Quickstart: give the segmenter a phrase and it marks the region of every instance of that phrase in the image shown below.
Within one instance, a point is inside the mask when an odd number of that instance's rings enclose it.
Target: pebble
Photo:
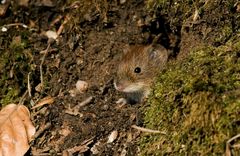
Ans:
[[[120,4],[124,4],[126,1],[127,0],[120,0]]]
[[[107,143],[111,143],[116,140],[116,139],[118,135],[118,131],[117,130],[113,130],[115,131],[112,131],[108,138],[108,139]]]
[[[82,93],[88,89],[88,83],[86,81],[78,80],[76,84],[76,88],[78,92]]]

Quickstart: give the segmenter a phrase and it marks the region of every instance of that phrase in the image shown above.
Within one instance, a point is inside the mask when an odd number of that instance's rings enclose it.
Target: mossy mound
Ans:
[[[212,45],[216,45],[218,46],[223,44],[227,41],[233,36],[235,32],[239,32],[240,26],[240,12],[238,8],[240,5],[236,0],[222,1],[213,0],[211,1],[203,1],[181,0],[170,1],[164,0],[146,0],[146,7],[151,11],[155,13],[156,18],[160,16],[165,19],[165,23],[166,27],[171,30],[174,34],[180,34],[183,29],[194,34],[194,35],[198,35],[202,38],[205,43]]]
[[[168,135],[146,135],[142,138],[140,146],[141,146],[142,155],[217,155],[224,153],[227,140],[240,133],[240,82],[240,42],[229,42],[223,46],[217,47],[203,47],[191,52],[186,59],[170,64],[165,71],[160,74],[158,78],[153,92],[149,99],[150,104],[145,113],[145,122],[147,128],[154,129],[158,129],[162,131],[166,131]]]

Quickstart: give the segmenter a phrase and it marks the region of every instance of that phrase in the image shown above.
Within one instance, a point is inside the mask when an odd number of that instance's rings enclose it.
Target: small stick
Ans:
[[[56,23],[60,21],[63,17],[64,16],[60,15],[58,16],[50,23],[50,27],[54,26]]]
[[[232,145],[233,148],[240,148],[240,144],[236,144],[238,145]]]
[[[84,106],[91,102],[93,98],[91,95],[90,97],[89,97],[80,103],[75,106],[75,109],[79,109],[79,108]]]
[[[44,84],[43,75],[42,67],[45,60],[45,58],[49,50],[51,43],[50,44],[49,42],[47,47],[45,51],[44,49],[45,52],[42,59],[40,66],[40,76],[41,84],[41,88],[42,88]]]
[[[68,108],[65,112],[68,114],[72,115],[76,115],[80,114],[79,109],[84,106],[91,102],[93,98],[91,95],[90,97],[89,97],[83,101],[72,108]]]
[[[52,153],[43,153],[45,152],[41,153],[35,153],[37,152],[33,153],[35,152],[30,153],[34,156],[52,156]],[[55,155],[59,156],[62,156],[62,153],[58,153]]]
[[[43,132],[51,127],[51,123],[49,121],[47,124],[43,126],[37,131],[33,137],[32,141],[39,137]]]
[[[23,104],[25,99],[28,92],[26,90],[25,92],[19,101],[20,106],[22,104]]]
[[[8,24],[1,26],[3,27],[7,27],[18,26],[22,26],[23,28],[27,28],[29,27],[25,24],[21,23],[11,23],[13,24]]]
[[[65,17],[63,22],[60,26],[57,32],[58,37],[62,32],[64,28],[64,26],[70,19],[69,15],[65,15],[67,16]]]
[[[226,144],[226,148],[225,153],[226,156],[231,156],[232,155],[231,152],[231,142],[236,139],[240,137],[240,134],[236,135],[228,140]]]
[[[166,132],[163,132],[156,130],[149,129],[141,127],[134,125],[130,126],[135,129],[139,130],[143,132],[154,133],[158,133],[166,135]]]
[[[44,83],[43,76],[42,67],[45,60],[45,58],[47,54],[49,51],[50,46],[53,41],[50,39],[48,43],[48,45],[46,49],[45,51],[44,49],[44,55],[41,62],[40,67],[40,75],[41,83],[41,87],[43,87]],[[57,32],[58,37],[62,32],[64,28],[64,26],[70,19],[69,15],[67,15],[64,20],[64,21],[59,28]]]
[[[47,104],[52,104],[54,102],[54,98],[50,96],[48,96],[39,101],[36,105],[31,108],[32,110],[38,108]]]
[[[81,145],[73,147],[74,148],[64,150],[63,153],[63,155],[70,156],[74,154],[72,153],[77,153],[75,152],[81,153],[85,152],[90,148],[87,146],[93,142],[93,138],[91,138],[86,140],[82,143],[81,144]]]
[[[229,144],[234,140],[240,137],[240,134],[236,135],[228,140],[227,143]]]
[[[27,83],[28,88],[28,92],[30,99],[32,97],[31,92],[30,78],[31,71],[30,73],[29,71],[28,76],[28,85]]]

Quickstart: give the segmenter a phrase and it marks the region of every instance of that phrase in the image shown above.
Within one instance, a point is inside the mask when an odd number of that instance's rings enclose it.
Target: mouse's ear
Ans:
[[[123,47],[123,54],[125,55],[130,49],[130,45],[129,44],[125,44]]]
[[[149,60],[154,61],[154,62],[163,64],[167,62],[169,54],[168,50],[162,46],[160,45],[150,45],[147,50],[148,50],[149,58]]]

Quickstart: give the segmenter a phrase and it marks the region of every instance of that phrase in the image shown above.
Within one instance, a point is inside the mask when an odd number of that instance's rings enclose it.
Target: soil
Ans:
[[[187,36],[182,36],[181,44],[182,48],[180,48],[180,38],[181,28],[176,26],[174,32],[169,22],[165,21],[165,17],[157,16],[156,18],[156,13],[147,9],[146,2],[142,0],[136,1],[132,0],[124,1],[88,1],[84,0],[74,1],[61,1],[40,0],[36,1],[31,1],[24,5],[15,2],[11,2],[6,11],[0,18],[0,29],[4,26],[8,28],[7,32],[0,31],[0,52],[10,60],[3,65],[0,64],[1,74],[6,73],[7,77],[4,82],[0,86],[8,88],[17,88],[15,97],[20,97],[16,101],[22,100],[29,108],[33,107],[28,103],[34,104],[45,97],[50,96],[54,98],[54,102],[31,111],[31,116],[35,126],[38,130],[48,125],[32,143],[30,152],[33,155],[60,155],[68,153],[84,155],[131,155],[136,155],[138,151],[137,143],[140,132],[130,126],[134,125],[142,126],[142,115],[140,109],[145,104],[123,105],[115,102],[124,95],[115,90],[113,84],[114,76],[119,59],[126,44],[150,44],[158,36],[160,36],[157,41],[168,49],[173,51],[173,60],[179,52],[183,51],[183,55],[189,48],[188,44],[196,40],[202,42],[197,35]],[[75,92],[76,84],[78,80],[86,81],[89,86],[86,92],[80,93]],[[56,31],[61,31],[58,39],[54,41],[50,41],[45,34],[49,30]],[[118,132],[117,138],[112,142],[108,143],[108,139],[113,130]],[[44,87],[40,90],[34,88],[41,83],[41,64],[43,73]],[[29,90],[28,81],[31,88],[31,97],[25,93]],[[91,97],[91,101],[82,106],[82,102]],[[48,52],[45,58],[43,52],[49,46]],[[9,90],[7,88],[3,94],[8,94]],[[74,108],[77,113],[73,114]],[[21,57],[15,58],[17,54]],[[5,98],[2,94],[0,98]],[[24,66],[20,64],[27,64]]]

